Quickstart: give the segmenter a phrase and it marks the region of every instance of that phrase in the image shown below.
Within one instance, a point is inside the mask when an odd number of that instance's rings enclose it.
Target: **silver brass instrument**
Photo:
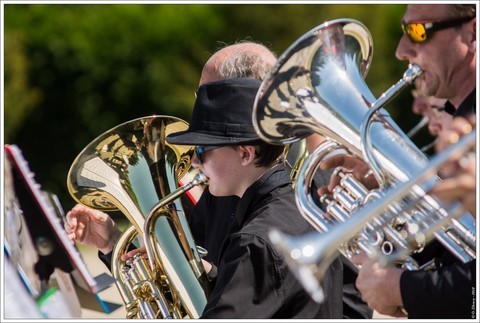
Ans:
[[[386,192],[418,175],[428,164],[428,159],[401,130],[383,108],[400,91],[414,80],[421,72],[417,65],[410,66],[401,80],[376,99],[365,83],[364,78],[370,66],[373,51],[372,38],[366,27],[357,21],[349,19],[340,19],[325,23],[309,31],[288,48],[279,58],[273,70],[260,86],[253,112],[253,124],[261,139],[273,144],[284,144],[294,142],[313,133],[322,134],[328,140],[308,156],[301,168],[295,188],[297,205],[303,216],[322,234],[318,236],[323,248],[338,250],[348,257],[361,250],[370,253],[380,250],[384,254],[402,255],[399,262],[408,269],[419,269],[418,265],[408,254],[419,252],[423,249],[431,235],[427,237],[419,228],[424,228],[424,222],[434,227],[432,214],[439,211],[445,218],[447,211],[418,185],[412,188],[402,201],[388,206],[394,216],[379,210],[366,222],[355,228],[357,234],[343,237],[341,245],[337,239],[329,238],[330,233],[342,235],[336,228],[352,221],[360,210],[382,198]],[[350,174],[335,170],[342,177],[342,184],[336,188],[332,196],[322,196],[321,201],[327,203],[326,212],[316,205],[310,193],[312,178],[321,160],[340,148],[368,163],[380,187],[376,190],[369,191]],[[475,223],[471,214],[463,214],[434,234],[436,238],[456,256],[465,262],[475,258]],[[272,233],[272,238],[290,261],[290,265],[307,287],[312,281],[306,282],[307,276],[320,280],[331,259],[321,259],[312,257],[320,246],[311,244],[290,249],[284,247],[294,242],[284,236],[280,242],[278,233]],[[434,176],[427,181],[429,186],[437,182],[438,178]],[[414,207],[404,212],[406,205]],[[317,300],[321,300],[321,294],[316,294]],[[328,246],[322,243],[336,242]],[[307,259],[312,260],[307,266]]]
[[[431,177],[436,175],[437,170],[453,155],[460,155],[467,152],[475,146],[476,134],[475,130],[469,134],[443,152],[434,156],[429,164],[422,169],[408,181],[401,183],[395,187],[391,187],[381,193],[380,198],[375,199],[352,211],[348,220],[340,223],[323,234],[314,233],[299,237],[289,237],[276,230],[272,231],[270,235],[271,241],[285,257],[288,264],[304,287],[317,302],[322,302],[324,295],[320,282],[329,266],[336,256],[338,248],[351,248],[351,246],[344,246],[354,241],[358,243],[370,243],[367,236],[359,238],[359,232],[373,220],[377,230],[388,227],[390,222],[397,217],[399,211],[391,207],[411,194],[412,189],[420,187],[427,192]],[[424,240],[449,224],[452,219],[461,215],[463,210],[457,202],[438,212],[432,212],[425,222],[419,222],[418,237]],[[380,255],[376,249],[372,249],[367,246],[364,250],[377,253],[372,256],[378,257],[382,264],[386,264],[408,256],[409,250],[405,248],[399,251],[394,255]],[[405,207],[405,212],[414,206],[411,200],[409,205]],[[473,233],[464,232],[468,235]]]
[[[428,125],[428,117],[424,116],[423,116],[419,122],[407,132],[407,136],[410,138],[414,137],[419,131]]]
[[[407,132],[407,137],[412,138],[422,129],[428,126],[428,124],[429,120],[427,116],[423,116],[419,122]],[[426,145],[422,147],[421,146],[421,151],[425,153],[434,147],[436,143],[436,139],[433,140],[433,141]]]
[[[199,254],[188,226],[181,198],[185,198],[185,193],[194,187],[207,183],[204,174],[195,173],[191,165],[194,147],[171,145],[164,140],[170,133],[186,130],[189,124],[180,119],[167,116],[152,116],[137,119],[124,123],[104,133],[91,142],[77,157],[70,168],[67,183],[70,193],[77,202],[102,211],[120,210],[132,224],[121,236],[114,247],[112,259],[112,272],[126,307],[128,318],[198,318],[205,308],[208,291],[208,283]],[[125,263],[119,260],[138,235],[144,241],[148,256],[148,261],[138,254]],[[187,184],[177,188],[179,183]]]

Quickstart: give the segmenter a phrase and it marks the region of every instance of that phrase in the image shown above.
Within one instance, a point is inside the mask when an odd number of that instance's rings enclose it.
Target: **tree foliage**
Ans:
[[[153,114],[173,115],[189,121],[201,69],[208,58],[221,44],[249,38],[266,44],[279,54],[304,33],[325,21],[340,18],[352,18],[363,22],[371,32],[374,40],[375,53],[367,81],[373,93],[378,96],[400,78],[407,64],[396,61],[394,54],[397,42],[401,35],[399,24],[404,9],[403,5],[250,4],[16,4],[5,4],[4,8],[5,44],[5,143],[17,144],[21,148],[40,182],[47,189],[58,194],[65,207],[69,208],[73,203],[66,190],[66,176],[73,159],[93,139],[110,128],[132,119]],[[402,94],[397,101],[402,103],[399,108],[390,110],[393,117],[403,116],[397,121],[401,125],[412,125],[409,96]]]

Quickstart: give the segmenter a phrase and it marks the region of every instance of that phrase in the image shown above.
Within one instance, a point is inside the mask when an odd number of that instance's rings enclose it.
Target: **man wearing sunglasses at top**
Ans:
[[[415,82],[416,87],[422,95],[447,99],[444,110],[456,117],[467,117],[476,112],[476,5],[455,5],[451,4],[439,5],[429,4],[427,5],[408,5],[402,21],[404,34],[400,40],[396,52],[397,58],[420,66],[424,73]],[[450,255],[441,255],[437,259],[444,262],[432,270],[420,271],[407,271],[393,267],[384,267],[360,254],[354,261],[362,266],[356,284],[362,295],[363,300],[372,308],[383,314],[394,316],[405,316],[408,312],[408,318],[471,319],[476,318],[476,279],[475,260],[465,264],[459,262]]]

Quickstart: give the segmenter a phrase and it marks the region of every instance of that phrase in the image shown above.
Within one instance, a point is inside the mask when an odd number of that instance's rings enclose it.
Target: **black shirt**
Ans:
[[[268,232],[275,227],[285,234],[297,236],[312,232],[313,229],[297,210],[288,172],[282,166],[278,166],[264,175],[249,188],[239,202],[229,234],[223,244],[220,254],[218,266],[218,274],[213,291],[207,302],[202,318],[253,318],[257,319],[268,318],[342,318],[342,266],[338,259],[334,262],[327,272],[323,284],[327,296],[324,304],[318,304],[313,301],[288,268],[283,258],[271,244],[268,237]]]
[[[228,196],[218,197],[212,196],[207,187],[202,194],[194,208],[192,213],[188,215],[188,223],[196,244],[205,248],[208,252],[204,259],[216,265],[218,264],[218,258],[221,246],[229,231],[234,218],[235,210],[240,199],[238,196]]]
[[[410,319],[471,319],[475,318],[475,299],[476,273],[475,269],[476,265],[475,260],[465,264],[457,262],[453,264],[434,270],[422,271],[405,271],[401,276],[400,284],[403,303]]]

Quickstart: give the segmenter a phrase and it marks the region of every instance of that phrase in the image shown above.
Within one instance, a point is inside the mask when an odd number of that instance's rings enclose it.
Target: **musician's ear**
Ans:
[[[245,166],[254,163],[254,161],[256,157],[256,153],[255,146],[238,146],[238,150],[240,154],[241,160],[241,164]]]

